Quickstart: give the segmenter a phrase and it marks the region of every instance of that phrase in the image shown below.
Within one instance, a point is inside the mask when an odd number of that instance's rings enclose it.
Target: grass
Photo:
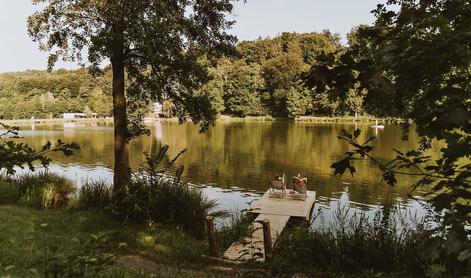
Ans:
[[[369,219],[363,214],[356,214],[349,217],[348,207],[339,207],[335,214],[333,221],[316,229],[306,226],[294,228],[288,233],[284,233],[276,246],[274,253],[273,266],[276,273],[294,273],[299,272],[311,274],[330,273],[352,274],[360,276],[375,273],[381,273],[390,277],[402,276],[411,277],[422,277],[426,270],[427,264],[422,255],[423,245],[421,239],[426,228],[426,222],[420,219],[412,221],[410,216],[403,215],[397,210],[384,209],[377,212],[373,219]]]
[[[75,186],[70,180],[56,174],[45,172],[34,172],[18,176],[0,176],[0,205],[18,205],[38,209],[70,207],[82,210],[96,210],[106,212],[111,212],[122,219],[144,223],[158,223],[176,227],[200,239],[204,237],[206,216],[211,213],[215,213],[216,202],[209,199],[196,189],[192,189],[177,179],[170,179],[158,176],[149,179],[138,175],[130,182],[128,190],[119,209],[115,209],[112,205],[112,185],[102,181],[88,181],[77,190]]]
[[[96,273],[85,277],[149,277],[149,272],[160,277],[233,277],[241,268],[237,267],[229,273],[216,271],[210,267],[213,262],[203,259],[200,254],[207,254],[207,245],[205,240],[196,240],[180,230],[161,225],[149,226],[135,223],[116,221],[108,215],[96,210],[85,210],[81,211],[65,209],[39,210],[17,206],[0,206],[0,274],[4,276],[17,277],[30,277],[43,272],[46,252],[49,257],[69,258],[80,250],[98,248],[94,245],[85,244],[91,235],[98,235],[105,240],[96,253],[86,255],[92,258],[99,258],[109,254],[119,263],[112,265],[106,265]],[[384,239],[392,236],[381,237],[367,229],[362,229],[372,235],[366,236],[359,232],[353,232],[344,236],[328,234],[327,230],[315,231],[304,228],[294,228],[289,234],[283,234],[280,242],[275,249],[273,263],[263,266],[281,277],[302,273],[308,277],[384,277],[410,277],[410,269],[406,265],[402,270],[381,268],[364,262],[389,249],[368,243],[383,243],[386,247],[390,241]],[[229,220],[227,226],[218,233],[226,239],[227,243],[245,233],[245,219],[236,213],[234,218]],[[397,266],[397,260],[406,261],[412,257],[403,253],[387,253],[377,260],[386,265]],[[389,256],[396,257],[388,262],[381,261]],[[353,268],[347,265],[359,264]],[[70,260],[65,260],[66,264],[71,264]],[[339,252],[346,252],[342,256]]]
[[[105,211],[110,204],[111,206],[112,186],[103,181],[86,181],[78,190],[74,206],[79,209],[95,209],[101,211]]]
[[[111,214],[111,186],[101,182],[88,182],[74,194],[73,184],[65,178],[53,174],[39,173],[14,178],[0,177],[0,276],[21,277],[35,276],[80,277],[145,277],[147,269],[164,277],[208,277],[212,273],[207,267],[209,260],[201,258],[208,250],[204,234],[205,217],[214,209],[215,203],[207,199],[198,191],[192,190],[177,180],[145,175],[130,184],[129,191],[123,203],[124,211],[120,214]],[[343,277],[377,277],[421,276],[427,273],[443,273],[441,269],[434,270],[432,265],[424,259],[420,253],[423,248],[422,234],[427,228],[426,222],[414,221],[392,209],[383,209],[372,219],[367,219],[364,214],[351,216],[346,207],[339,207],[332,222],[315,229],[308,225],[302,225],[283,232],[274,249],[273,260],[261,266],[280,276],[286,276],[301,273],[314,277],[332,276]],[[243,213],[232,213],[218,229],[217,234],[221,255],[230,244],[249,233],[251,219]],[[123,262],[116,265],[110,265],[114,262]]]
[[[207,242],[203,240],[205,217],[214,208],[215,203],[209,200],[198,191],[193,190],[176,180],[168,179],[153,179],[154,184],[147,184],[144,179],[135,179],[130,185],[130,189],[124,200],[124,214],[112,213],[111,186],[103,182],[88,182],[76,192],[73,183],[60,176],[44,172],[12,177],[0,176],[0,278],[3,274],[13,277],[41,276],[48,277],[143,277],[148,275],[140,270],[141,263],[133,263],[129,267],[127,256],[136,256],[146,264],[153,265],[151,271],[169,277],[194,277],[192,268],[200,272],[199,277],[207,276],[208,270],[198,270],[209,262],[200,256],[207,253]],[[123,265],[111,266],[114,261]],[[127,273],[123,276],[117,273]]]
[[[67,205],[71,194],[75,191],[75,186],[70,180],[58,175],[46,172],[36,172],[13,177],[9,176],[0,176],[0,205],[11,204],[19,204],[24,206],[38,209],[51,208],[59,208]]]
[[[124,221],[135,221],[152,225],[156,223],[175,227],[173,228],[180,229],[193,236],[199,239],[204,238],[205,230],[205,217],[211,213],[215,213],[216,202],[207,198],[200,191],[192,189],[178,180],[158,178],[149,183],[143,178],[134,178],[128,187],[128,191],[124,198],[121,208],[114,210],[112,204],[112,189],[111,185],[101,182],[87,182],[79,189],[75,200],[73,206],[80,210],[88,210],[92,209],[106,212],[110,212]]]
[[[62,209],[50,210],[36,210],[23,207],[9,206],[0,206],[0,274],[15,277],[30,277],[37,273],[42,273],[45,261],[45,254],[49,254],[50,259],[54,256],[64,258],[77,252],[81,245],[92,235],[101,235],[105,240],[100,252],[118,257],[128,254],[140,254],[148,257],[157,262],[170,266],[185,265],[186,268],[200,268],[204,263],[200,255],[206,253],[206,242],[193,239],[180,232],[162,226],[150,227],[133,223],[123,224],[98,211],[75,211]],[[114,271],[118,266],[108,267],[102,272],[104,276]],[[139,272],[128,269],[128,273],[135,273],[139,278]]]
[[[216,236],[218,240],[219,253],[222,254],[232,243],[241,240],[244,236],[249,236],[251,231],[250,224],[254,218],[244,213],[236,211],[237,212],[230,213],[227,218],[223,219],[222,223],[216,232]]]

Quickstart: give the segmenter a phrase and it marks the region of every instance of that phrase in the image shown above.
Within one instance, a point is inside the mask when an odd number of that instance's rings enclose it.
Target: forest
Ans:
[[[277,37],[237,43],[235,55],[223,57],[208,67],[209,78],[193,94],[209,97],[213,109],[219,114],[241,117],[252,116],[266,116],[295,118],[299,116],[342,116],[367,114],[381,116],[385,109],[378,109],[380,104],[370,92],[385,90],[378,85],[387,85],[386,79],[377,81],[371,76],[363,77],[360,73],[361,69],[355,68],[354,61],[363,59],[367,43],[358,38],[358,28],[354,28],[348,36],[348,46],[342,45],[339,35],[326,31],[318,33],[283,33]],[[62,113],[69,112],[97,113],[101,117],[112,116],[111,79],[111,67],[106,67],[100,76],[92,76],[87,69],[69,70],[60,69],[51,72],[34,70],[0,74],[0,119],[45,118],[62,117]],[[164,106],[165,117],[172,117],[170,100],[160,99]],[[139,106],[150,112],[149,100],[140,100]],[[341,82],[342,86],[337,85],[339,76],[349,82]],[[22,109],[17,109],[21,103]]]

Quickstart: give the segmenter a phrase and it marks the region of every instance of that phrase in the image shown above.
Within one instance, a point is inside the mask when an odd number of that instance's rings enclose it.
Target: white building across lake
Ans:
[[[89,118],[97,118],[97,113],[93,113],[86,115],[88,114],[82,113],[63,113],[63,118],[66,119],[72,119]]]
[[[154,102],[153,106],[152,113],[154,113],[158,115],[162,114],[163,112],[163,105],[159,102]]]

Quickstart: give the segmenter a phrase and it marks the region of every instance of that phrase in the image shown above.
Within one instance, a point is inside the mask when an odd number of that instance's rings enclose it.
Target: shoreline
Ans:
[[[54,118],[51,118],[47,119],[18,119],[0,120],[0,124],[1,123],[9,125],[15,125],[38,124],[53,124],[58,123],[56,124],[65,123],[91,123],[98,122],[111,123],[113,122],[113,118],[80,118],[74,119]]]
[[[235,117],[222,115],[216,119],[216,122],[264,122],[287,121],[303,123],[374,123],[378,120],[378,123],[393,123],[398,120],[394,118],[381,118],[370,116],[355,117],[351,116],[332,117],[318,116],[304,116],[293,119],[282,117],[260,116]],[[110,117],[108,118],[88,118],[66,119],[62,118],[40,119],[18,119],[0,120],[0,123],[11,125],[42,124],[79,123],[91,123],[95,122],[106,123],[112,123],[114,118]],[[174,117],[170,118],[147,118],[151,121],[170,122],[178,122],[178,118]]]

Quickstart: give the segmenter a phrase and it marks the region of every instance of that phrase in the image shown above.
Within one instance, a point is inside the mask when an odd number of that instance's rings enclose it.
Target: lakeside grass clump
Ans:
[[[56,208],[63,207],[68,204],[72,194],[76,190],[73,182],[59,175],[47,172],[36,172],[15,176],[0,175],[0,205],[15,204],[37,209]]]
[[[87,180],[77,191],[75,207],[82,210],[87,209],[93,209],[101,211],[104,211],[109,208],[112,202],[112,186],[104,181],[93,181]]]
[[[78,190],[74,207],[80,210],[96,210],[106,212],[118,217],[124,221],[128,221],[151,224],[161,224],[174,227],[183,231],[197,238],[203,238],[205,233],[205,218],[210,214],[221,214],[222,212],[215,211],[217,205],[215,201],[209,199],[198,190],[190,188],[187,184],[181,182],[180,180],[161,176],[155,177],[150,182],[147,178],[134,176],[129,185],[123,201],[119,209],[115,209],[112,200],[112,186],[102,181],[88,181]]]
[[[386,209],[378,210],[372,219],[368,218],[364,213],[350,215],[348,207],[343,206],[337,209],[331,222],[314,229],[309,224],[294,228],[282,235],[274,250],[274,256],[272,264],[276,273],[336,273],[341,272],[359,275],[369,271],[375,273],[406,274],[410,276],[424,276],[428,264],[423,256],[424,244],[423,238],[427,227],[426,221],[415,217],[402,215],[399,209]]]
[[[153,181],[149,181],[147,177],[145,178],[135,178],[129,185],[128,191],[123,202],[123,210],[118,214],[126,219],[131,219],[135,221],[150,223],[158,223],[177,227],[197,238],[203,238],[205,231],[205,220],[208,215],[214,211],[217,205],[215,201],[209,199],[198,190],[190,188],[187,184],[183,183],[178,179],[174,179],[163,177],[153,178]]]

